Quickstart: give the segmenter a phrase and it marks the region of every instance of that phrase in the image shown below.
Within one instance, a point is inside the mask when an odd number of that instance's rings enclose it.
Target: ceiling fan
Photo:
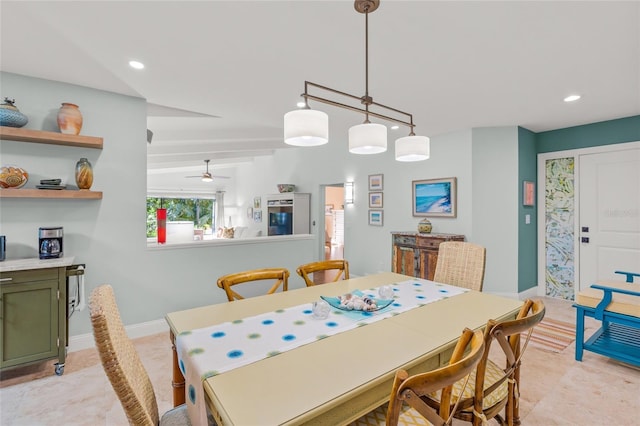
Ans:
[[[215,179],[213,178],[220,179],[229,179],[229,177],[227,176],[223,176],[213,175],[209,172],[208,168],[210,160],[209,159],[205,160],[204,160],[206,164],[206,170],[202,175],[192,176],[184,176],[187,178],[200,178],[204,182],[211,182]]]

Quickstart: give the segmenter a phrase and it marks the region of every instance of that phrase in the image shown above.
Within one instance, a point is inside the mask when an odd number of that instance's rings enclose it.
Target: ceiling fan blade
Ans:
[[[230,177],[228,176],[213,175],[211,176],[215,179],[230,179]]]
[[[201,178],[202,176],[203,175],[199,175],[195,176],[185,176],[185,178]]]

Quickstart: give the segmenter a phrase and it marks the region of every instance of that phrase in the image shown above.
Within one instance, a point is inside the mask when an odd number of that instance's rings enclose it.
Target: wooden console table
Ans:
[[[464,241],[466,236],[462,235],[441,233],[394,232],[392,232],[392,272],[432,280],[435,272],[439,248],[440,243],[447,241]]]

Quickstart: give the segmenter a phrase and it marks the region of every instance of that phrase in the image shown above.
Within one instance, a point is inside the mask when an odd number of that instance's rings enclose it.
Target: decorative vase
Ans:
[[[75,173],[75,177],[77,185],[80,190],[89,190],[93,182],[93,172],[91,163],[85,158],[81,158],[76,164]]]
[[[15,99],[10,99],[5,96],[4,101],[0,106],[0,126],[18,127],[16,128],[22,127],[28,123],[28,117],[20,112],[16,106],[15,108]]]
[[[81,130],[83,122],[83,118],[78,106],[71,103],[62,103],[57,115],[57,122],[61,133],[66,134],[78,135]]]
[[[425,218],[426,219],[421,220],[418,225],[418,229],[419,233],[431,233],[432,229],[432,225],[430,221],[429,220]]]

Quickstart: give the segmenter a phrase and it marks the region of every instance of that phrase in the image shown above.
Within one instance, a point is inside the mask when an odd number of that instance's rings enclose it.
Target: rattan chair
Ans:
[[[341,259],[337,259],[333,260],[329,260],[313,262],[299,266],[296,271],[304,280],[307,287],[315,285],[338,281],[344,279],[349,279],[349,266],[348,261]],[[319,277],[313,274],[323,272],[325,276]],[[333,278],[328,273],[328,271],[335,271]]]
[[[244,299],[244,296],[236,292],[232,287],[241,284],[249,282],[268,280],[275,280],[275,282],[266,293],[271,295],[279,289],[282,285],[282,291],[288,291],[288,279],[290,275],[289,271],[285,268],[266,268],[262,269],[250,270],[226,275],[217,279],[217,286],[225,291],[229,301]]]
[[[394,426],[401,424],[416,424],[407,419],[415,416],[415,412],[402,411],[402,407],[405,403],[435,426],[450,424],[451,416],[449,404],[444,404],[435,410],[424,402],[423,397],[432,392],[439,390],[443,393],[445,399],[449,401],[453,384],[460,380],[465,380],[470,376],[484,353],[484,339],[481,331],[474,332],[465,328],[457,343],[448,365],[435,370],[410,376],[405,370],[400,370],[396,373],[392,388],[386,416],[386,426]]]
[[[485,267],[486,253],[486,249],[479,245],[467,242],[449,241],[440,243],[433,281],[458,286],[478,291],[482,291]]]
[[[166,412],[159,420],[158,406],[152,384],[132,342],[128,337],[122,323],[112,287],[108,285],[101,285],[92,292],[90,299],[90,315],[96,344],[104,370],[112,386],[122,405],[130,425],[143,426],[154,426],[159,425],[166,426],[191,425],[185,404]]]
[[[435,409],[439,409],[444,405],[450,406],[454,402],[458,401],[458,406],[454,413],[455,418],[473,423],[474,426],[484,425],[490,419],[494,418],[501,424],[513,425],[520,423],[518,403],[520,390],[520,374],[521,360],[533,329],[543,318],[545,314],[545,306],[541,300],[526,300],[515,320],[511,320],[500,322],[489,320],[484,332],[485,350],[475,373],[464,390],[461,381],[454,385],[451,402],[445,402],[438,392],[428,395],[427,403]],[[495,362],[488,358],[493,340],[497,342],[503,351],[498,353],[506,359]],[[524,336],[526,342],[521,346],[521,332]],[[499,414],[505,409],[505,420]],[[494,358],[498,355],[493,351]]]

